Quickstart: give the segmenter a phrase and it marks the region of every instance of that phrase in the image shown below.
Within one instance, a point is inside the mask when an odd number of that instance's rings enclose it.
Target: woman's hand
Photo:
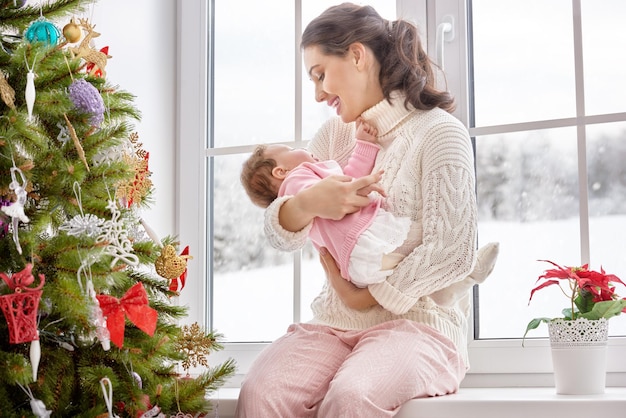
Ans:
[[[347,280],[342,277],[335,261],[332,256],[325,248],[320,248],[320,259],[326,274],[327,278],[343,302],[350,308],[358,310],[363,310],[369,308],[378,304],[367,288],[359,288]]]
[[[293,232],[299,231],[307,225],[316,217],[337,220],[341,219],[346,215],[357,211],[371,202],[367,196],[370,192],[375,191],[384,196],[384,190],[377,184],[380,180],[383,172],[381,171],[369,175],[354,179],[348,176],[330,176],[322,180],[313,186],[303,190],[283,204],[279,213],[279,222],[284,229]]]

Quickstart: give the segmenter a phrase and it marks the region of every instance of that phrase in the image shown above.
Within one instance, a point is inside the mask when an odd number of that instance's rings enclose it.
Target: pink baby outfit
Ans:
[[[354,213],[347,215],[340,220],[333,220],[318,218],[314,220],[309,236],[316,248],[326,247],[337,263],[343,277],[361,287],[384,280],[392,272],[391,268],[403,257],[399,254],[391,261],[383,256],[392,252],[403,244],[408,235],[411,223],[408,217],[398,218],[381,208],[382,198],[370,195],[371,203]],[[278,191],[278,196],[293,195],[331,175],[347,175],[355,178],[371,174],[379,148],[376,144],[357,140],[355,149],[343,170],[335,160],[327,160],[314,163],[303,163],[291,170]]]

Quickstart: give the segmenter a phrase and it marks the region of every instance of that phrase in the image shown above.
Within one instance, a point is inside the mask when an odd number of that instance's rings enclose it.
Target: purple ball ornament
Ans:
[[[93,126],[99,127],[104,119],[105,106],[102,98],[98,90],[91,84],[84,79],[77,79],[69,87],[69,96],[75,107],[81,112],[91,116],[89,120],[90,124]]]

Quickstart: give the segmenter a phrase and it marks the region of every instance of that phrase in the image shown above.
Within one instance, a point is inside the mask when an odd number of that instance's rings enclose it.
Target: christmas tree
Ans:
[[[154,417],[180,413],[201,416],[211,410],[205,394],[220,387],[236,369],[233,360],[211,366],[206,358],[211,351],[220,349],[219,335],[198,326],[179,326],[176,320],[184,317],[187,309],[172,302],[184,287],[188,249],[179,252],[174,237],[158,238],[140,218],[138,209],[150,205],[153,188],[148,167],[149,156],[134,129],[140,115],[133,103],[134,96],[108,81],[106,72],[107,49],[94,47],[95,27],[88,19],[78,17],[88,5],[81,0],[57,0],[30,7],[24,0],[0,0],[0,244],[0,305],[4,316],[0,320],[0,417],[46,416],[88,417],[105,416]],[[183,372],[200,365],[205,372],[191,378]]]

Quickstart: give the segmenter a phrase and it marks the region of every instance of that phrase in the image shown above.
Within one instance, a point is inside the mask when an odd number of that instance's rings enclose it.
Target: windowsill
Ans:
[[[513,418],[552,418],[556,416],[566,416],[570,418],[586,418],[594,416],[622,416],[626,408],[626,387],[607,387],[605,394],[585,396],[565,395],[556,395],[554,387],[532,388],[517,388],[461,388],[459,393],[440,397],[417,399],[412,400],[402,407],[396,418],[498,418],[502,417]],[[239,392],[239,388],[221,388],[211,395],[212,404],[218,407],[219,416],[223,418],[233,417]]]

